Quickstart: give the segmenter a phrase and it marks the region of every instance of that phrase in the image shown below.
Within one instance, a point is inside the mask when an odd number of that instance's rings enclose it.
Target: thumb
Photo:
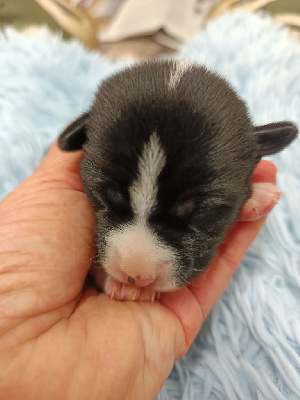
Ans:
[[[80,293],[88,270],[91,263],[93,248],[93,213],[89,202],[86,196],[82,191],[82,186],[78,172],[78,165],[82,153],[65,154],[59,150],[57,144],[54,144],[38,169],[5,199],[0,205],[0,289],[0,308],[5,310],[6,315],[14,318],[40,314],[62,306],[76,298]]]
[[[79,174],[79,164],[82,157],[83,153],[82,151],[70,152],[65,152],[60,149],[56,141],[50,148],[44,159],[41,164],[36,171],[39,175],[40,173],[44,174],[48,177],[52,177],[57,182],[64,183],[75,189],[79,191],[83,191],[83,186]]]

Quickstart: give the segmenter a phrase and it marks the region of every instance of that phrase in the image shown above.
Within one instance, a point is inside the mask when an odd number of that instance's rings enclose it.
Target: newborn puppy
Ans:
[[[222,78],[195,64],[179,61],[156,61],[137,64],[109,78],[101,84],[91,109],[66,128],[59,138],[59,146],[66,151],[84,150],[80,171],[86,193],[92,203],[96,218],[95,235],[99,261],[94,264],[92,272],[98,285],[114,299],[153,299],[158,292],[173,290],[189,283],[207,267],[214,256],[228,229],[238,218],[242,208],[251,196],[259,198],[259,190],[252,189],[251,174],[262,156],[279,152],[297,136],[297,128],[291,122],[279,122],[259,127],[253,127],[245,104]]]

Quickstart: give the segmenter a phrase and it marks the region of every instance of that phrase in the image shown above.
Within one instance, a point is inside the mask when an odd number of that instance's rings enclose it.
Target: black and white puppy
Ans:
[[[91,109],[66,128],[59,138],[59,146],[66,151],[84,150],[80,171],[86,193],[92,203],[96,218],[95,237],[101,267],[94,267],[92,272],[100,287],[104,270],[106,277],[104,289],[111,297],[118,299],[154,298],[156,292],[173,290],[190,282],[206,268],[214,256],[228,229],[238,218],[242,207],[252,195],[251,174],[262,156],[279,152],[297,136],[296,126],[289,122],[279,122],[259,127],[253,127],[245,104],[224,79],[196,64],[180,61],[156,61],[137,64],[105,80],[100,86]]]

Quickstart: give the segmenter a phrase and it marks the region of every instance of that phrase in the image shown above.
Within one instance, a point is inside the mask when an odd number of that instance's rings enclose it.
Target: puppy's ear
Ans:
[[[297,127],[293,123],[284,121],[282,122],[278,122],[256,127],[254,129],[254,133],[256,137],[257,147],[257,153],[259,157],[261,157],[272,154],[276,153],[282,150],[292,142],[296,137],[298,133]]]
[[[61,134],[58,139],[58,144],[61,149],[65,151],[72,151],[81,150],[87,138],[86,131],[86,122],[89,115],[88,113],[85,113],[65,128],[65,129]]]

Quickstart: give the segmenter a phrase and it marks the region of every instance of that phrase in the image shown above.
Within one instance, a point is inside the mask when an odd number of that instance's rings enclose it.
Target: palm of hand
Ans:
[[[77,168],[80,154],[64,155],[54,146],[40,168],[3,202],[0,212],[1,228],[0,259],[0,373],[2,380],[0,387],[0,397],[5,394],[6,399],[31,399],[87,399],[108,398],[154,399],[171,370],[175,360],[185,354],[211,307],[225,289],[245,251],[257,234],[265,219],[249,223],[238,223],[231,231],[228,239],[211,265],[189,288],[184,288],[174,293],[163,293],[158,303],[115,301],[91,288],[81,291],[93,254],[93,215],[89,203],[82,190]],[[274,169],[269,165],[268,180],[274,180]],[[232,241],[238,241],[238,251],[232,251]]]

